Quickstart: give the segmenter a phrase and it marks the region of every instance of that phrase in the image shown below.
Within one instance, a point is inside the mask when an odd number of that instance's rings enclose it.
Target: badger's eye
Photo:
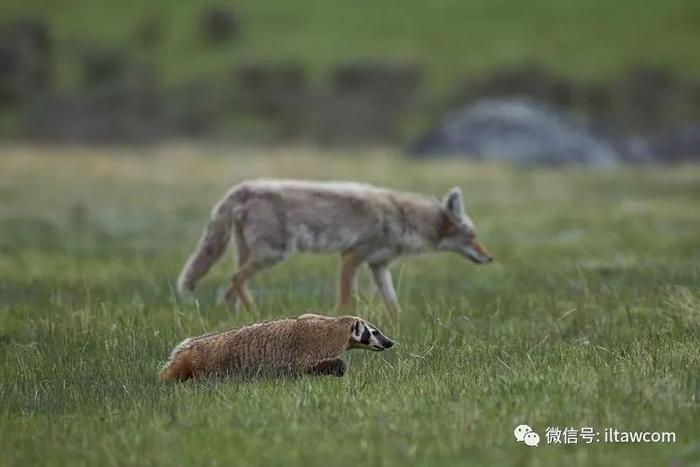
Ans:
[[[379,334],[379,331],[375,329],[376,330],[373,330],[371,331],[372,335],[376,336],[377,335]]]

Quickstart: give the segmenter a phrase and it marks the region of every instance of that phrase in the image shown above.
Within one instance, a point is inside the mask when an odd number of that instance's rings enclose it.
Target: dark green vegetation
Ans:
[[[543,0],[516,2],[504,0],[443,0],[436,2],[387,0],[371,2],[265,1],[249,0],[216,3],[230,6],[239,21],[235,40],[213,48],[204,40],[201,28],[204,5],[200,2],[154,0],[150,2],[73,0],[4,0],[0,5],[0,15],[6,18],[29,14],[48,19],[58,43],[61,81],[69,84],[76,80],[77,62],[87,48],[110,47],[127,50],[155,61],[162,80],[171,84],[213,78],[228,80],[232,69],[238,64],[251,61],[298,63],[319,78],[325,77],[338,63],[355,60],[387,60],[423,65],[432,87],[449,85],[466,73],[482,73],[495,67],[528,61],[541,62],[546,68],[576,78],[593,79],[615,77],[631,65],[646,64],[666,66],[680,73],[700,73],[700,43],[697,26],[700,19],[700,5],[694,0],[636,1],[583,0],[574,2]]]
[[[581,118],[612,139],[643,136],[700,121],[697,101],[700,71],[700,3],[693,0],[614,1],[596,0],[565,1],[535,0],[526,2],[476,0],[341,2],[253,0],[219,2],[82,0],[5,0],[0,3],[0,56],[4,65],[0,77],[0,139],[61,142],[140,143],[177,139],[277,144],[304,141],[342,148],[356,143],[409,148],[450,110],[485,96],[526,95]]]
[[[695,168],[601,172],[569,171],[517,171],[505,168],[452,163],[411,165],[389,155],[374,154],[358,159],[306,153],[250,154],[205,154],[175,148],[143,157],[66,151],[41,154],[27,150],[4,150],[0,184],[0,465],[254,465],[615,465],[687,465],[700,461],[697,446],[700,387],[700,210],[700,172]],[[278,381],[157,384],[154,376],[172,346],[184,337],[237,324],[312,311],[331,313],[337,257],[299,255],[264,274],[252,284],[260,309],[233,316],[214,301],[231,270],[230,258],[218,265],[198,291],[199,305],[181,303],[172,295],[173,282],[196,241],[213,203],[236,180],[258,175],[357,179],[438,195],[459,183],[481,236],[498,261],[480,268],[448,254],[403,260],[394,269],[403,311],[399,324],[389,323],[365,276],[361,280],[358,311],[397,341],[395,348],[382,354],[353,352],[347,356],[348,372],[344,378],[306,378]],[[552,446],[543,441],[537,450],[515,444],[511,431],[519,423],[529,423],[543,436],[548,425],[676,432],[677,444]]]

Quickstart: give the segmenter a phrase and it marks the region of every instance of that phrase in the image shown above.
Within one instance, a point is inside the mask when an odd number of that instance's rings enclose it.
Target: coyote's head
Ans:
[[[439,250],[456,252],[479,264],[485,264],[491,262],[493,258],[485,246],[476,239],[475,225],[465,212],[460,187],[454,187],[445,196],[443,200],[443,209],[444,213],[442,225],[440,229],[440,239],[438,245]]]
[[[373,326],[362,319],[358,318],[355,318],[352,325],[351,331],[351,335],[349,344],[349,348],[357,348],[378,351],[382,351],[393,346],[393,342],[389,339],[380,331]]]

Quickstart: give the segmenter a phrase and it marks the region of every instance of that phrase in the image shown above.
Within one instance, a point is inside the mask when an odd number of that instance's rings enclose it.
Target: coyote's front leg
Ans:
[[[376,285],[378,290],[381,295],[388,312],[392,319],[396,319],[399,306],[397,296],[394,288],[390,271],[389,271],[387,263],[375,263],[369,265]]]

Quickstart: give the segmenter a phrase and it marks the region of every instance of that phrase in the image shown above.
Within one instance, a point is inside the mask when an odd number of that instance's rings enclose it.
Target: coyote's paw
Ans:
[[[191,304],[197,303],[197,298],[193,295],[188,295],[184,296],[179,296],[179,299],[182,303]]]
[[[224,287],[218,289],[217,293],[217,297],[216,301],[217,305],[225,305],[230,311],[235,312],[239,311],[239,306],[238,295],[234,289],[230,287],[228,288],[222,288]]]
[[[193,303],[197,301],[193,293],[193,287],[183,287],[182,284],[178,284],[176,291],[176,296],[178,300],[184,303]]]
[[[179,297],[183,298],[187,298],[192,296],[194,290],[195,284],[189,282],[179,278],[176,286],[176,290]]]

